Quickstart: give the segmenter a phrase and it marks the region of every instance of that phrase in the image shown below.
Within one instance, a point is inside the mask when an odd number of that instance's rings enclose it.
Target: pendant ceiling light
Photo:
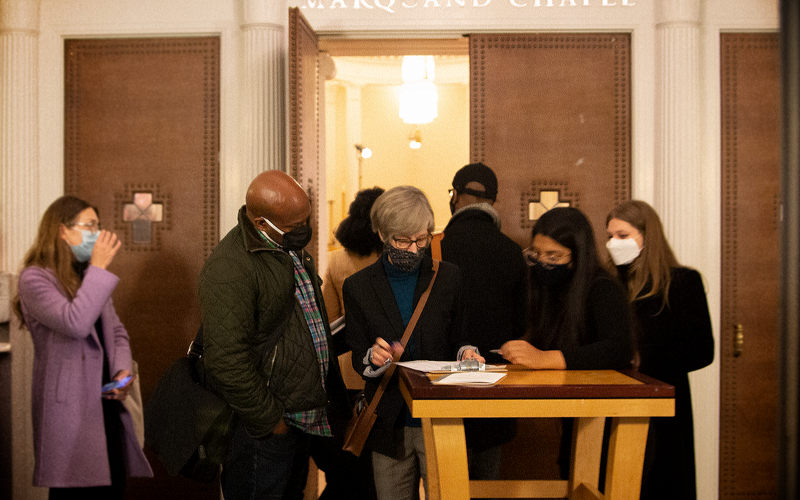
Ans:
[[[435,74],[435,68],[433,56],[403,56],[402,75],[403,83],[400,90],[400,97],[399,116],[405,123],[418,125],[432,122],[438,115],[438,95],[436,87],[433,82]]]

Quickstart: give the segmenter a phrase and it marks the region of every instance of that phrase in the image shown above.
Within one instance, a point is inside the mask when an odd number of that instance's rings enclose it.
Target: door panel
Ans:
[[[119,235],[123,244],[109,270],[121,278],[113,298],[119,316],[130,334],[133,357],[139,362],[142,397],[145,403],[160,377],[172,361],[184,354],[200,323],[197,277],[205,260],[219,240],[219,39],[215,37],[191,38],[66,40],[65,80],[65,191],[97,205],[103,226]],[[218,487],[169,476],[148,447],[146,453],[156,475],[155,480],[129,478],[126,498],[219,498]]]
[[[319,48],[317,35],[297,8],[289,8],[289,83],[290,105],[289,113],[290,143],[290,163],[288,173],[297,180],[306,191],[312,203],[311,225],[313,238],[306,248],[319,266],[320,234],[320,222],[325,216],[327,207],[323,205],[326,195],[321,181],[319,140],[320,130],[318,60]],[[307,500],[317,498],[319,475],[315,464],[311,459],[304,496]],[[324,236],[322,242],[328,243]]]
[[[720,420],[720,499],[759,499],[776,498],[777,317],[779,297],[780,127],[779,34],[722,34],[721,40],[722,186],[722,319],[720,337],[721,385]],[[737,347],[737,331],[744,337]]]
[[[524,247],[528,246],[532,226],[542,212],[560,203],[567,203],[584,211],[592,223],[598,240],[605,239],[605,215],[617,204],[630,198],[630,35],[615,34],[536,34],[470,35],[470,81],[471,131],[470,154],[472,161],[482,161],[497,172],[499,187],[498,201],[495,206],[501,214],[504,232]]]
[[[289,37],[290,79],[290,169],[288,173],[298,181],[306,191],[310,199],[318,202],[312,202],[312,219],[313,237],[307,248],[317,261],[319,246],[319,223],[328,208],[323,206],[326,196],[321,182],[319,141],[320,133],[318,58],[319,49],[318,37],[297,8],[290,8]]]
[[[605,240],[605,216],[615,205],[630,198],[630,36],[626,34],[470,34],[470,161],[483,161],[497,173],[499,188],[496,207],[503,222],[503,231],[523,247],[528,246],[533,225],[545,210],[565,204],[581,209],[592,223],[600,247]],[[504,450],[502,476],[513,478],[556,478],[559,473],[557,462],[561,420],[519,420],[517,436]],[[530,455],[530,442],[537,442],[537,453]]]

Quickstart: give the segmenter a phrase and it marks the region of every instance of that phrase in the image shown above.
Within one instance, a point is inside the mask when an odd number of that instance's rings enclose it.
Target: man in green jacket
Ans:
[[[222,489],[226,500],[245,498],[301,498],[306,479],[311,445],[318,439],[332,445],[333,436],[342,436],[349,412],[347,396],[336,356],[330,348],[332,342],[320,287],[320,281],[311,256],[303,250],[311,238],[311,206],[305,191],[293,178],[280,171],[267,171],[258,175],[248,187],[245,206],[240,209],[238,224],[220,242],[206,262],[201,273],[199,286],[204,334],[204,364],[209,386],[223,397],[238,415],[238,422],[222,472]]]

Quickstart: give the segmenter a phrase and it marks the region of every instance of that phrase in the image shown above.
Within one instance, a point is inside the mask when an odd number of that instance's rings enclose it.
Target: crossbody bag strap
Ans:
[[[435,280],[438,274],[439,260],[433,260],[433,267],[434,273],[430,283],[425,291],[422,295],[404,332],[401,343],[404,349],[412,333],[425,305],[429,296]],[[381,398],[390,380],[399,360],[399,355],[394,355],[393,362],[384,373],[381,382],[374,395],[369,405],[364,411],[374,413]]]

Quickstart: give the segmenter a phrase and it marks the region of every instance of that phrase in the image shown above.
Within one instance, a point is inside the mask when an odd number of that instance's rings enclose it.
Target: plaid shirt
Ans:
[[[301,305],[311,333],[318,359],[323,387],[324,388],[328,372],[329,354],[325,328],[317,301],[316,302],[313,286],[310,278],[300,259],[295,251],[288,251],[294,263],[295,294]],[[287,414],[284,417],[293,425],[310,434],[326,436],[331,436],[331,431],[325,408]]]

